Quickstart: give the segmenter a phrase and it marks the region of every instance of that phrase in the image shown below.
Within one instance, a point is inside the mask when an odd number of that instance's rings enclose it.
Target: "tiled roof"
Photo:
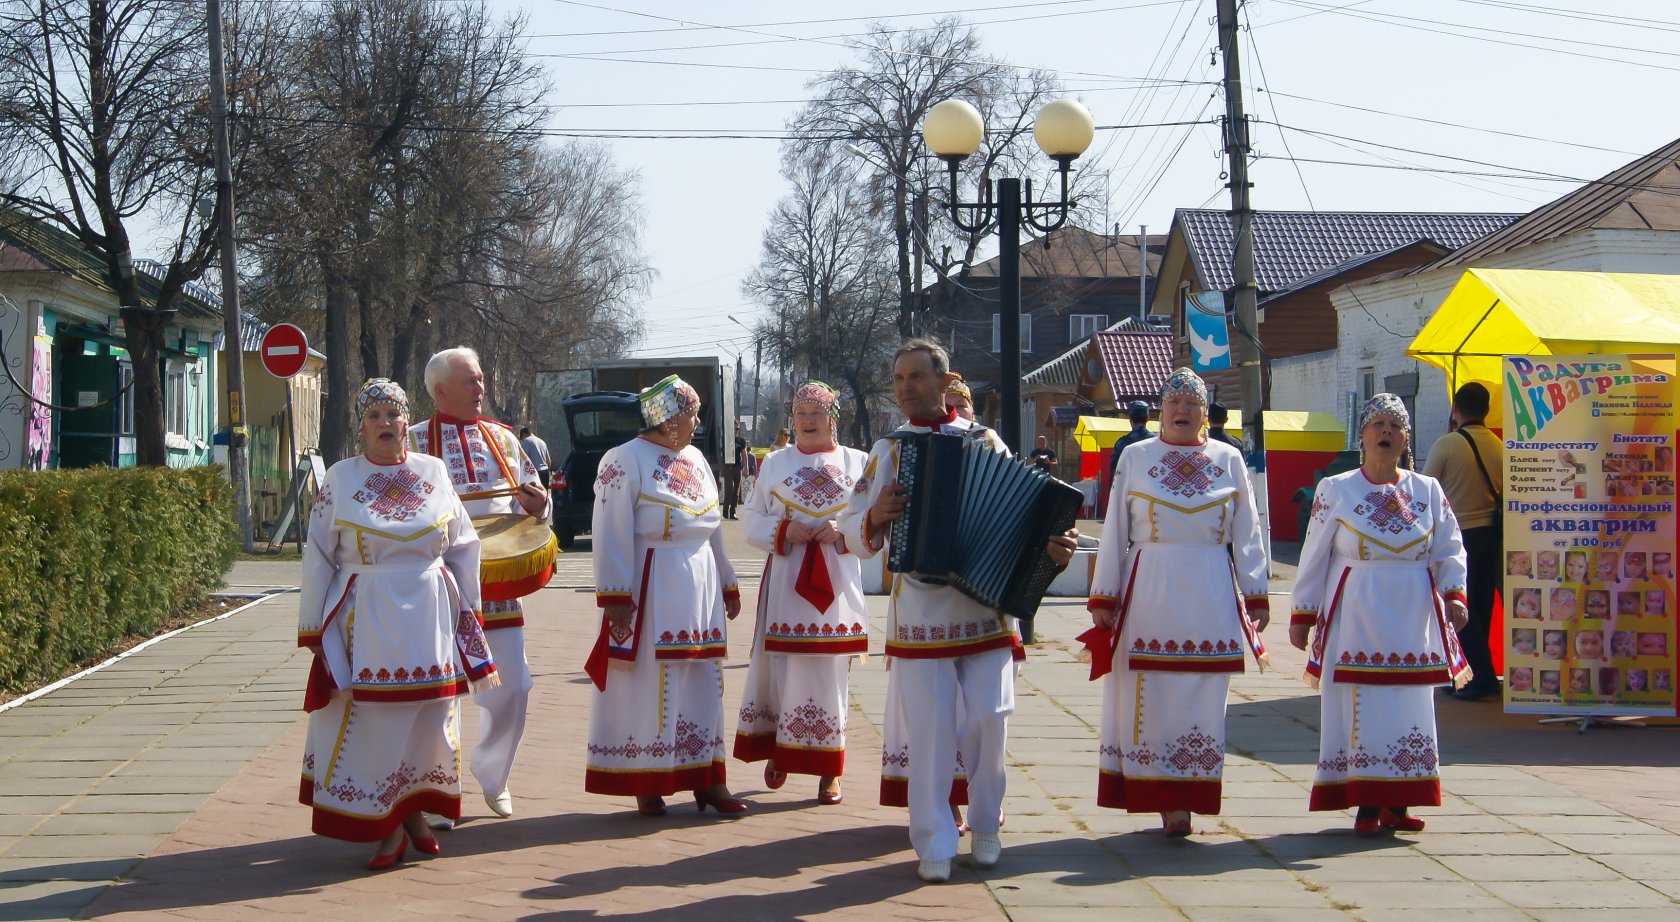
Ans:
[[[1053,276],[1061,278],[1135,278],[1139,276],[1139,235],[1104,235],[1076,227],[1065,227],[1045,236],[1021,242],[1020,277]],[[1149,276],[1155,276],[1166,241],[1165,235],[1148,235]],[[980,278],[995,278],[999,270],[999,256],[973,266],[969,275]]]
[[[1302,279],[1366,255],[1386,251],[1421,240],[1433,241],[1451,252],[1513,223],[1520,215],[1496,214],[1379,213],[1349,212],[1255,212],[1254,217],[1256,276],[1261,292],[1281,291]],[[1227,289],[1233,285],[1230,257],[1235,234],[1228,211],[1180,208],[1174,220],[1181,227],[1198,275],[1208,289]]]
[[[1124,402],[1133,399],[1154,399],[1158,394],[1161,384],[1171,373],[1173,345],[1170,333],[1102,331],[1095,334],[1108,379],[1117,401]]]
[[[1453,252],[1422,270],[1459,265],[1589,228],[1680,231],[1680,138],[1669,144],[1539,208],[1502,229]]]
[[[1074,345],[1061,355],[1052,359],[1024,376],[1022,383],[1030,389],[1069,392],[1083,382],[1086,369],[1089,337]],[[1167,328],[1150,324],[1133,317],[1127,317],[1107,328],[1107,332],[1152,333],[1164,334],[1168,332]]]
[[[112,291],[105,277],[104,263],[87,250],[76,237],[39,219],[28,216],[13,209],[0,207],[0,255],[14,247],[34,257],[41,265],[25,265],[21,257],[14,255],[6,260],[12,269],[43,269],[65,273],[101,290]],[[220,317],[219,309],[183,291],[175,304],[181,318],[215,319]],[[161,281],[145,271],[137,271],[142,303],[146,306],[154,306]]]

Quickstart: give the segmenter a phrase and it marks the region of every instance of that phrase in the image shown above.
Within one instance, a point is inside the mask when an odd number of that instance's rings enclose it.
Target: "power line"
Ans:
[[[1605,47],[1623,51],[1680,57],[1680,52],[1664,52],[1585,42],[1578,40],[1520,33],[1504,30],[1387,13],[1355,12],[1347,7],[1330,7],[1304,0],[1276,0],[1279,4],[1361,19],[1376,23],[1474,41],[1641,67],[1680,72],[1680,67],[1644,62],[1632,61],[1622,58],[1495,38],[1485,35],[1471,35],[1447,30],[1456,28],[1498,35],[1508,35],[1592,47]]]
[[[1248,35],[1250,52],[1262,81],[1269,83],[1269,78],[1266,74],[1263,63],[1258,52],[1258,43],[1255,39],[1251,29]],[[1316,212],[1317,210],[1299,164],[1292,162],[1297,179],[1310,210]],[[1289,145],[1287,134],[1280,131],[1279,136],[1286,153],[1293,159],[1293,153]],[[1274,120],[1281,118],[1277,111],[1274,98],[1269,97],[1266,101],[1271,108]]]
[[[1582,149],[1629,156],[1637,156],[1638,152],[1605,147],[1547,137],[1537,136],[1413,115],[1288,93],[1263,87],[1258,92],[1320,104],[1394,118],[1519,139],[1560,145]]]

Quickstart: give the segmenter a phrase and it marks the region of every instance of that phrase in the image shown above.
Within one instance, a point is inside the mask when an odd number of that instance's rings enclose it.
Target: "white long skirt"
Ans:
[[[848,675],[851,657],[843,655],[771,653],[758,646],[751,657],[734,743],[734,757],[744,762],[772,759],[777,769],[786,773],[834,777],[844,774],[845,730],[849,705]]]
[[[643,643],[634,664],[615,660],[609,664],[606,690],[593,693],[584,790],[593,793],[624,796],[666,796],[682,791],[700,790],[726,782],[722,692],[723,684],[722,659],[658,660],[653,656],[653,643]]]
[[[1225,716],[1229,674],[1145,671],[1126,668],[1121,650],[1116,668],[1103,677],[1103,710],[1099,758],[1098,805],[1140,813],[1183,811],[1213,815],[1220,813],[1225,742]]]
[[[1321,748],[1310,799],[1310,810],[1338,810],[1359,806],[1388,807],[1435,806],[1441,803],[1438,747],[1433,698],[1435,685],[1367,685],[1334,682],[1328,669],[1321,683]]]
[[[358,843],[383,840],[411,813],[423,811],[455,819],[460,817],[460,749],[452,728],[457,698],[417,702],[356,702],[341,691],[324,707],[309,714],[299,801],[312,807],[312,829],[317,834]]]

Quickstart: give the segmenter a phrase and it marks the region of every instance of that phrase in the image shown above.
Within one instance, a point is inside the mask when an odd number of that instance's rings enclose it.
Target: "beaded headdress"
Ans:
[[[960,396],[972,402],[972,393],[969,386],[960,374],[953,372],[947,374],[944,392],[945,396]]]
[[[838,392],[831,386],[823,382],[813,379],[800,387],[793,395],[792,402],[795,406],[802,402],[813,403],[825,410],[829,415],[837,419],[840,413],[838,401]]]
[[[642,390],[638,396],[641,412],[645,425],[650,428],[656,427],[669,420],[698,408],[701,400],[694,388],[679,377],[673,374]]]
[[[1372,396],[1364,406],[1359,423],[1359,430],[1363,431],[1370,421],[1379,416],[1387,416],[1396,421],[1401,428],[1409,431],[1410,427],[1409,412],[1401,398],[1392,393],[1383,392]]]
[[[409,403],[404,389],[394,381],[381,377],[367,379],[358,391],[355,400],[355,411],[358,418],[364,415],[369,406],[378,403],[390,403],[396,405],[406,418],[409,414]]]
[[[1163,403],[1170,397],[1187,395],[1193,397],[1205,408],[1208,404],[1208,390],[1204,380],[1187,367],[1179,367],[1173,371],[1161,386],[1160,397]]]

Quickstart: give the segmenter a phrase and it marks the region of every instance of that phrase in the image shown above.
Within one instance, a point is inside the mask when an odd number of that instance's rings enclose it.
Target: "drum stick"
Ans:
[[[460,494],[459,498],[464,501],[515,495],[520,492],[520,487],[512,487],[465,493]]]

